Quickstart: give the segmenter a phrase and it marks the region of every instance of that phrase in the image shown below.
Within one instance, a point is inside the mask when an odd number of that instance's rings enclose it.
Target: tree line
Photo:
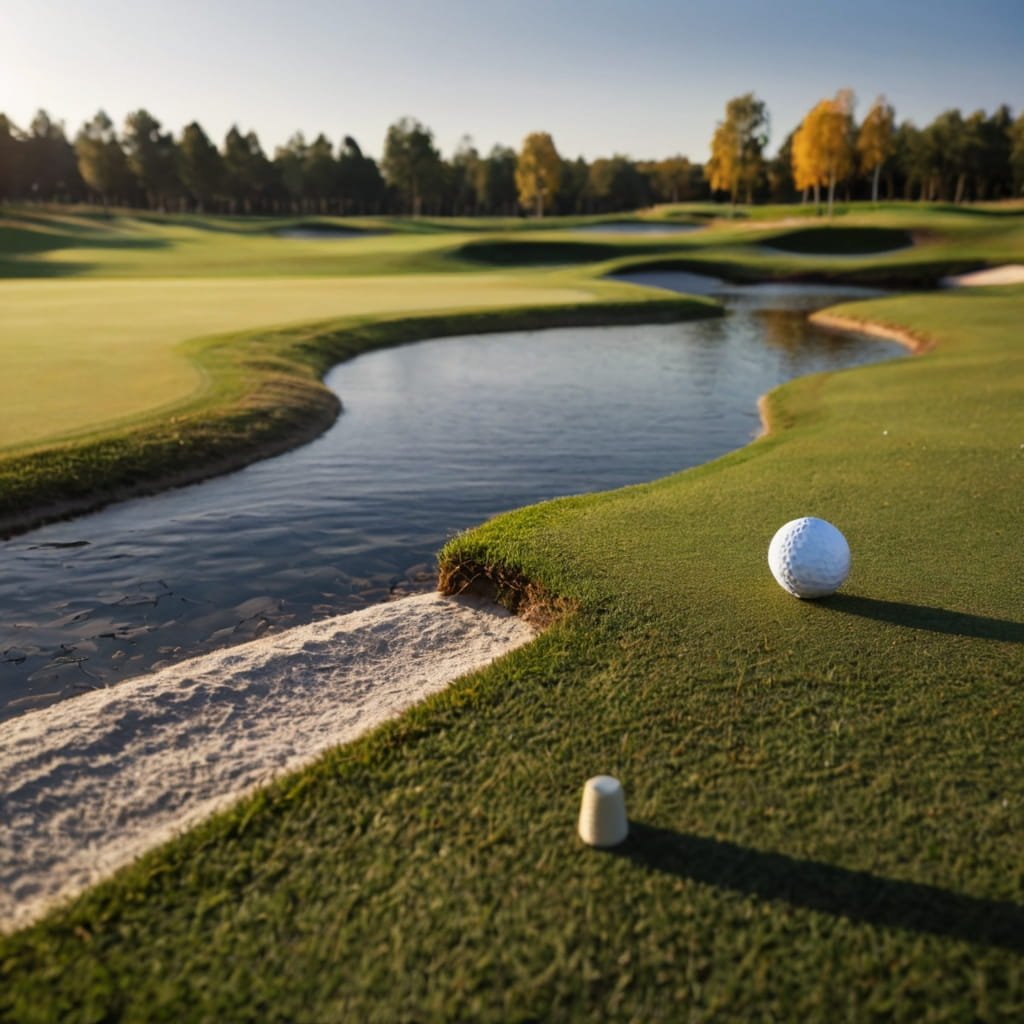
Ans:
[[[763,197],[811,200],[820,206],[824,195],[830,215],[837,192],[846,199],[869,198],[877,203],[884,183],[885,198],[956,202],[1014,197],[1024,195],[1024,112],[1015,119],[1005,103],[989,114],[979,109],[965,118],[959,109],[946,110],[922,129],[908,119],[897,125],[894,107],[879,95],[859,125],[854,116],[855,100],[852,90],[842,89],[834,97],[821,99],[782,143],[774,159],[763,157],[768,138],[768,114],[765,104],[751,93],[730,100],[712,138],[712,156],[706,168],[710,188],[734,201]]]
[[[195,120],[175,136],[144,108],[128,115],[120,131],[101,110],[69,140],[63,124],[41,109],[24,131],[0,113],[0,200],[89,203],[156,210],[265,214],[398,214],[431,215],[601,214],[635,209],[654,204],[706,199],[786,202],[844,198],[913,198],[947,200],[993,199],[1024,194],[1024,114],[1014,119],[1005,104],[990,115],[980,110],[965,118],[958,110],[946,111],[921,130],[908,120],[897,125],[893,108],[880,96],[859,125],[855,119],[853,93],[843,90],[813,107],[770,160],[766,158],[769,118],[765,104],[751,93],[730,100],[713,136],[711,158],[705,166],[680,155],[641,162],[619,154],[592,160],[563,158],[549,133],[532,132],[517,150],[499,144],[483,155],[466,136],[449,158],[441,155],[430,129],[413,118],[403,118],[388,127],[380,162],[367,155],[350,135],[335,144],[322,132],[310,142],[299,132],[268,156],[255,132],[232,127],[218,147]]]

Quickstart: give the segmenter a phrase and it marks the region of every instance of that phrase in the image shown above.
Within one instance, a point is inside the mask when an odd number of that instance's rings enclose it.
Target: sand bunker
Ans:
[[[1024,264],[1009,264],[955,276],[944,279],[944,283],[952,287],[977,286],[994,286],[1024,283]]]
[[[0,931],[27,925],[57,901],[76,894],[144,852],[281,773],[302,766],[328,748],[350,740],[536,635],[530,626],[495,605],[472,598],[424,594],[369,608],[207,655],[25,715],[0,725]]]

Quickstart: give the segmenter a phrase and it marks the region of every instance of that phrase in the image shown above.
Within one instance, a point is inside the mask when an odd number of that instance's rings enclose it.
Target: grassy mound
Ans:
[[[1012,1019],[1024,1012],[1024,877],[1021,873],[1024,635],[1018,596],[1024,565],[1016,535],[1022,474],[1024,355],[1011,327],[1024,313],[1024,288],[873,301],[840,312],[909,327],[938,345],[921,358],[803,379],[771,395],[772,435],[715,463],[652,484],[520,509],[452,541],[442,558],[449,571],[470,565],[528,580],[577,609],[532,645],[147,857],[44,922],[0,943],[0,1012],[20,1020],[272,1016],[284,1019],[657,1019],[692,1012],[717,1019]],[[855,568],[843,593],[823,602],[798,602],[777,588],[765,566],[766,543],[780,522],[810,512],[834,520],[851,542]],[[582,849],[573,831],[581,781],[601,771],[623,779],[634,825],[631,839],[614,854]]]
[[[856,256],[883,253],[908,247],[913,244],[913,239],[907,231],[889,228],[871,227],[816,227],[784,232],[765,239],[764,244],[785,252],[812,255]]]

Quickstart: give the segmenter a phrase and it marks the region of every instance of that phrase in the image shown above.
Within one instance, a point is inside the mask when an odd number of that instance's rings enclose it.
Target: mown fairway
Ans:
[[[446,572],[529,582],[573,610],[535,643],[153,854],[34,927],[0,942],[0,1012],[19,1020],[161,1019],[770,1020],[1015,1020],[1024,1016],[1024,694],[1024,555],[1019,540],[1024,474],[1024,286],[889,298],[842,308],[845,315],[908,327],[936,344],[922,357],[789,383],[769,399],[772,435],[702,468],[623,491],[547,503],[500,517],[450,544],[441,557]],[[902,211],[867,216],[873,225],[934,230],[934,244],[889,256],[827,261],[829,275],[882,271],[897,259],[932,277],[944,266],[1024,258],[1020,217]],[[839,596],[800,603],[774,585],[764,557],[775,528],[803,513],[832,519],[850,539],[854,571]],[[635,830],[615,854],[585,850],[573,833],[581,783],[601,771],[622,778]],[[812,258],[768,253],[738,226],[670,245],[687,260],[727,261],[745,273],[822,269]],[[646,251],[578,269],[513,271],[514,281],[588,289],[597,270],[652,259]]]

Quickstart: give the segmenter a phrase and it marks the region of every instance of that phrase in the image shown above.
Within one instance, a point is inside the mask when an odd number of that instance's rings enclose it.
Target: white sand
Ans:
[[[1009,264],[970,273],[955,276],[944,279],[944,283],[953,287],[976,286],[994,286],[1024,283],[1024,264]]]
[[[216,652],[0,723],[0,932],[24,926],[57,902],[78,893],[144,852],[283,772],[305,765],[326,749],[352,739],[536,635],[530,626],[487,601],[427,594],[384,604]]]

